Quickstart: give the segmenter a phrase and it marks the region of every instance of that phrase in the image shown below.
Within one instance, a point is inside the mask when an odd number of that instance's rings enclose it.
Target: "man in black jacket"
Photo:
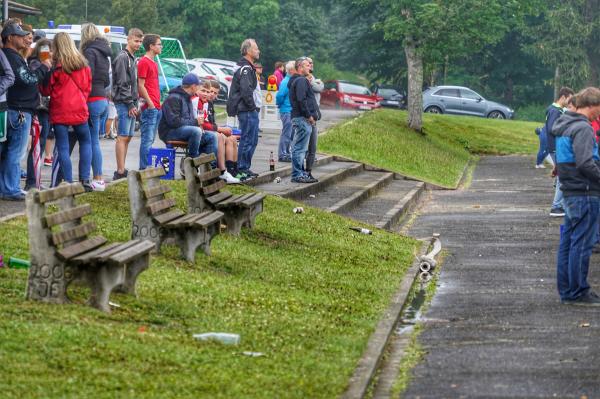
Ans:
[[[238,117],[241,134],[238,152],[238,165],[239,171],[242,175],[242,181],[259,175],[251,171],[251,162],[258,142],[259,116],[259,109],[254,100],[254,91],[256,90],[258,82],[254,63],[259,59],[260,51],[254,39],[245,39],[241,46],[241,53],[242,57],[236,66],[230,90],[227,106],[227,112],[229,116],[236,116]]]
[[[297,74],[292,77],[288,84],[292,109],[291,115],[294,132],[294,137],[292,145],[292,173],[291,178],[292,182],[303,183],[313,183],[318,181],[317,179],[308,174],[304,173],[303,168],[304,161],[307,151],[313,127],[321,116],[311,85],[307,77],[310,74],[311,64],[307,57],[303,57],[296,60],[296,66]]]
[[[20,188],[20,160],[26,149],[33,114],[39,103],[39,96],[38,85],[44,82],[48,78],[51,65],[49,60],[43,61],[41,67],[32,72],[26,61],[18,52],[29,48],[24,38],[30,33],[23,30],[16,24],[8,24],[2,31],[1,36],[4,47],[3,51],[15,75],[14,85],[7,90],[7,141],[1,145],[0,162],[0,195],[4,200],[24,201],[25,197]]]

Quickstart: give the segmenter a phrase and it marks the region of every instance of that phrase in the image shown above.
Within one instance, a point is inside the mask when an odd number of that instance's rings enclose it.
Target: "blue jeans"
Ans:
[[[129,110],[127,104],[115,103],[115,107],[117,111],[118,119],[118,125],[117,134],[120,136],[131,137],[134,135],[135,127],[135,118],[129,116]]]
[[[241,173],[250,170],[252,158],[258,143],[259,123],[258,112],[254,111],[250,111],[248,112],[241,112],[238,114],[239,126],[241,131],[241,135],[238,150],[238,168]]]
[[[46,143],[50,129],[49,120],[49,114],[44,111],[38,111],[38,119],[40,126],[40,136],[39,141],[40,155],[40,159],[43,160]],[[34,172],[33,146],[29,152],[27,159],[27,176],[25,186],[27,188],[36,186],[35,171]]]
[[[280,118],[282,122],[282,130],[279,143],[278,152],[278,157],[281,161],[282,158],[290,157],[291,143],[293,139],[293,131],[291,119],[291,113],[280,113]]]
[[[544,159],[548,156],[547,143],[547,135],[545,131],[545,129],[540,129],[540,133],[538,137],[539,139],[539,148],[537,156],[536,164],[539,165],[543,164]]]
[[[139,169],[142,170],[147,167],[147,159],[148,153],[154,141],[162,113],[160,109],[144,109],[141,114],[141,126],[140,124],[141,137],[139,155],[140,159],[139,164]]]
[[[312,132],[312,127],[306,119],[302,117],[292,118],[292,122],[294,131],[294,139],[292,145],[292,178],[297,178],[303,175],[303,169],[304,161],[308,148],[309,142]]]
[[[6,141],[0,144],[0,195],[10,197],[21,196],[20,179],[21,173],[20,162],[21,156],[27,145],[29,133],[31,126],[31,114],[26,112],[21,112],[12,110],[8,110],[7,119],[7,137]],[[19,117],[20,113],[22,116],[21,120]]]
[[[90,180],[90,174],[92,154],[92,150],[89,126],[86,122],[80,125],[72,126],[79,145],[79,180]],[[65,181],[72,182],[72,166],[70,156],[68,125],[56,124],[54,127],[56,141],[55,146],[57,149],[58,161]]]
[[[203,137],[203,132],[201,128],[194,126],[183,126],[172,130],[167,133],[165,141],[188,141],[188,152],[191,157],[199,157],[199,151],[201,140],[202,135]]]
[[[305,170],[310,172],[316,158],[316,154],[318,137],[318,131],[316,123],[310,127],[312,129],[307,152]]]
[[[555,194],[553,200],[553,202],[551,208],[564,208],[563,201],[563,194],[561,189],[561,185],[559,177],[557,175],[555,183]],[[556,154],[554,153],[550,153],[550,155],[555,165],[556,165]]]
[[[590,287],[587,281],[588,269],[593,246],[596,240],[598,219],[600,203],[600,198],[593,196],[564,197],[565,209],[565,214],[563,230],[560,239],[560,243],[557,258],[557,286],[561,300],[574,300],[587,293]]]
[[[104,125],[102,122],[106,117],[108,113],[108,101],[105,99],[88,103],[89,117],[89,121],[88,121],[90,130],[92,154],[91,163],[94,176],[102,176],[102,154],[99,139],[100,134],[104,135]]]

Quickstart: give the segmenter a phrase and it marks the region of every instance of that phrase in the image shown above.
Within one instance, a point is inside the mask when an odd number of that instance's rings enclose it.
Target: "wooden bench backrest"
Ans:
[[[226,186],[226,182],[219,178],[222,172],[218,169],[212,169],[211,164],[215,159],[214,154],[203,154],[196,158],[185,158],[184,163],[185,176],[187,188],[189,208],[190,212],[200,212],[207,208],[212,208],[212,204],[207,199],[212,196],[218,195],[220,190]]]
[[[88,236],[96,230],[96,224],[92,222],[84,222],[83,218],[91,214],[91,206],[88,204],[76,205],[75,196],[86,192],[80,183],[63,183],[58,187],[40,192],[36,190],[29,194],[27,200],[27,210],[29,221],[30,248],[32,255],[37,252],[39,256],[39,260],[43,262],[43,257],[50,257],[56,254],[75,253],[81,245],[77,244],[88,241]],[[96,245],[102,240],[93,240]],[[50,212],[56,207],[56,211]]]

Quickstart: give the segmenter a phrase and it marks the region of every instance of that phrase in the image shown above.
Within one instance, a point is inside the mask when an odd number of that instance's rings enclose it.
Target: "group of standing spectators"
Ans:
[[[590,260],[594,247],[600,243],[600,156],[598,148],[600,124],[600,88],[588,87],[575,94],[572,89],[565,87],[560,89],[558,97],[546,111],[546,122],[539,132],[540,138],[540,147],[536,167],[541,168],[547,155],[554,166],[553,174],[556,178],[555,192],[550,216],[564,216],[564,221],[561,227],[560,241],[557,258],[557,286],[561,303],[568,305],[591,306],[600,306],[600,296],[592,290],[587,280]]]
[[[139,29],[130,29],[126,47],[111,63],[111,45],[94,24],[83,24],[79,50],[68,33],[58,32],[51,41],[45,38],[43,32],[36,34],[38,40],[33,45],[33,31],[22,27],[19,21],[9,20],[2,30],[3,49],[0,55],[0,94],[7,96],[0,106],[5,112],[5,133],[0,140],[0,193],[3,200],[23,201],[27,190],[33,187],[42,188],[39,178],[42,154],[47,138],[53,134],[55,139],[53,160],[44,162],[52,165],[51,187],[55,186],[62,181],[73,182],[71,155],[76,142],[79,148],[78,179],[87,191],[103,191],[105,187],[102,168],[103,160],[99,139],[104,133],[111,98],[119,114],[119,122],[116,154],[118,169],[114,175],[115,180],[128,174],[124,167],[127,146],[133,134],[138,102],[138,67],[133,54],[141,47],[143,34]],[[148,79],[148,90],[142,91],[145,99],[156,100],[155,104],[142,108],[142,126],[155,131],[158,122],[152,123],[152,116],[157,120],[155,108],[160,108],[160,96],[157,72]],[[30,149],[25,190],[20,187],[21,170],[20,163],[29,144]],[[156,47],[160,39],[157,35],[147,35],[148,54],[160,54]],[[144,136],[139,153],[147,152],[153,140],[153,132],[151,140]],[[142,86],[148,73],[143,64],[140,70]],[[33,142],[28,140],[32,126],[39,129],[39,135],[32,134]],[[146,167],[145,156],[140,158],[140,168]]]

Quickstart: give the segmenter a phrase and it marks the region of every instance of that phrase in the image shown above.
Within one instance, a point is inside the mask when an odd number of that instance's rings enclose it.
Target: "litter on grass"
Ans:
[[[216,341],[228,345],[238,345],[240,342],[240,335],[231,333],[211,332],[207,332],[209,333],[195,334],[193,336],[195,339],[203,341]]]

